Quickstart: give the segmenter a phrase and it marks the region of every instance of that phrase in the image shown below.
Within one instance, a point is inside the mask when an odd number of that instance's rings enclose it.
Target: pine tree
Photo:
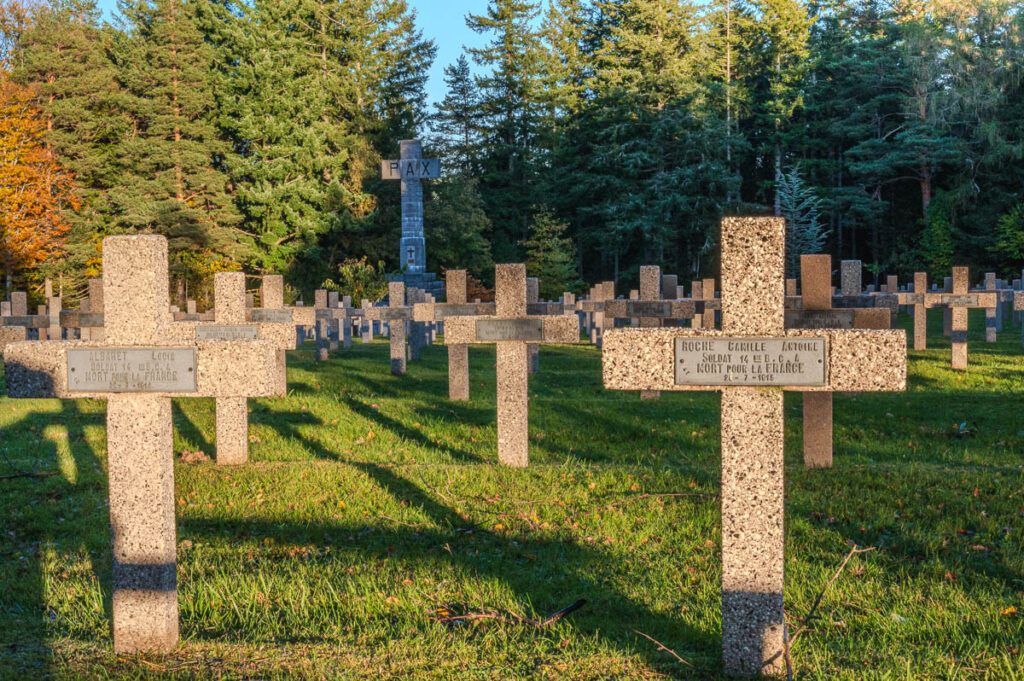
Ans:
[[[517,245],[526,235],[530,223],[536,190],[538,162],[536,142],[538,133],[542,62],[539,32],[533,23],[539,13],[539,3],[531,0],[489,0],[485,15],[467,15],[466,23],[474,32],[493,35],[487,47],[468,50],[475,63],[490,70],[477,80],[481,93],[481,113],[486,129],[480,187],[493,228],[492,243],[495,257],[501,261],[513,261],[518,258]]]
[[[431,120],[432,135],[431,146],[442,158],[442,165],[450,173],[459,173],[467,177],[475,176],[478,167],[482,132],[480,122],[480,94],[472,75],[468,59],[463,53],[455,63],[446,67],[444,73],[446,92],[444,99],[435,105],[435,112]]]
[[[528,276],[538,278],[540,298],[544,300],[556,300],[563,292],[578,290],[579,284],[575,264],[576,256],[572,240],[565,237],[567,224],[558,220],[550,211],[542,210],[535,215],[529,237],[522,245],[526,252],[526,267]]]
[[[130,120],[119,108],[121,93],[115,68],[107,54],[113,35],[109,27],[100,26],[100,14],[93,0],[53,0],[49,4],[33,6],[29,25],[20,36],[20,54],[13,76],[20,83],[34,86],[36,102],[46,121],[46,144],[60,164],[71,172],[80,204],[77,210],[65,210],[64,219],[71,225],[61,257],[48,263],[48,275],[56,279],[60,290],[83,288],[87,277],[99,275],[99,242],[111,223],[110,195],[119,185],[119,144],[131,130]]]
[[[430,183],[424,207],[424,228],[428,245],[427,254],[427,270],[436,272],[446,269],[465,269],[474,276],[490,280],[493,276],[493,263],[490,246],[485,235],[491,226],[478,187],[478,181],[458,174]]]
[[[215,123],[214,51],[197,28],[197,0],[122,0],[119,6],[131,30],[115,46],[119,79],[125,92],[124,112],[130,117],[132,128],[118,149],[121,170],[118,191],[110,193],[114,230],[122,232],[151,232],[165,235],[170,242],[172,276],[183,291],[185,281],[200,279],[212,262],[243,260],[252,247],[252,239],[236,227],[240,219],[229,191],[227,167],[232,151]]]
[[[800,255],[822,253],[827,233],[821,221],[820,208],[821,201],[815,194],[814,190],[805,183],[801,175],[800,168],[797,164],[781,176],[777,188],[780,199],[781,213],[786,220],[787,229],[786,246],[788,277],[799,277]]]

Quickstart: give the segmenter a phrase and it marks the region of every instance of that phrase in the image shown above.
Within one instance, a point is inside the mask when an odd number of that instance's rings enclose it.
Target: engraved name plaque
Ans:
[[[259,326],[223,325],[203,325],[196,327],[196,336],[197,340],[243,340],[258,339]]]
[[[249,315],[250,321],[258,323],[290,323],[292,320],[292,315],[290,310],[280,309],[273,309],[253,308],[248,311]]]
[[[543,341],[543,319],[493,319],[476,319],[476,334],[478,341]]]
[[[397,308],[383,307],[378,309],[380,309],[379,318],[382,320],[412,320],[411,308]]]
[[[69,392],[196,392],[196,354],[194,348],[148,347],[110,348],[67,349],[67,383]]]
[[[483,304],[456,304],[452,303],[448,304],[437,305],[434,309],[434,315],[437,320],[444,319],[450,317],[485,315],[494,315],[494,306]]]
[[[817,329],[821,328],[852,329],[854,325],[854,320],[856,313],[853,309],[841,309],[837,310],[785,310],[785,324],[787,328],[798,329]]]
[[[977,295],[958,295],[953,294],[949,295],[943,295],[941,299],[944,304],[950,307],[975,307],[979,306],[979,299]]]
[[[728,386],[825,386],[826,370],[827,340],[823,338],[720,338],[676,338],[675,343],[675,381],[677,385]]]

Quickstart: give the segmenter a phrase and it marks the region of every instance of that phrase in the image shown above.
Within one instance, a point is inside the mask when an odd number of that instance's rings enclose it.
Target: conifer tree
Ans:
[[[431,121],[431,146],[442,158],[442,164],[449,173],[459,173],[468,177],[475,176],[478,170],[482,130],[480,120],[480,94],[473,77],[467,57],[463,53],[455,63],[444,68],[444,78],[446,93],[444,99],[435,105],[435,111]]]
[[[579,280],[576,275],[575,252],[572,241],[564,235],[568,224],[559,220],[549,210],[541,210],[535,214],[528,239],[524,241],[522,245],[526,252],[526,269],[529,276],[538,278],[540,297],[545,300],[556,300],[564,291],[576,291],[579,287]]]

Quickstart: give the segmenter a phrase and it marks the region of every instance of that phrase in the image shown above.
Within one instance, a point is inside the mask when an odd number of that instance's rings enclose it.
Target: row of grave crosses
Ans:
[[[560,304],[541,303],[523,265],[496,266],[494,303],[467,303],[465,271],[448,272],[448,303],[407,300],[401,283],[391,284],[389,306],[353,308],[348,303],[285,308],[281,277],[264,277],[260,309],[247,306],[243,273],[217,273],[213,319],[175,319],[168,300],[167,241],[157,236],[109,237],[103,242],[104,280],[91,285],[87,309],[67,313],[66,326],[83,332],[81,340],[12,343],[4,354],[10,397],[107,398],[109,488],[114,560],[113,628],[116,651],[171,650],[178,640],[171,398],[216,397],[218,462],[246,461],[247,398],[285,395],[285,351],[296,347],[296,329],[356,317],[395,322],[391,330],[392,371],[405,371],[405,323],[444,323],[449,355],[450,398],[469,399],[468,344],[496,345],[498,458],[505,464],[524,467],[528,461],[528,373],[538,367],[530,355],[539,344],[579,342],[582,317],[590,314],[602,344],[603,380],[607,389],[639,391],[645,399],[656,399],[662,391],[712,390],[721,393],[723,653],[727,672],[746,674],[783,670],[783,554],[784,548],[783,391],[804,393],[805,460],[811,467],[831,464],[831,392],[836,391],[897,391],[906,388],[906,336],[889,328],[894,305],[950,306],[953,341],[965,323],[957,309],[989,303],[989,293],[966,293],[966,272],[955,273],[950,293],[925,293],[925,281],[914,282],[921,292],[897,292],[894,280],[878,295],[862,295],[859,286],[833,296],[829,256],[802,257],[803,292],[784,279],[785,222],[768,217],[722,221],[722,296],[716,297],[712,280],[701,281],[690,299],[682,299],[677,283],[654,267],[642,268],[640,288],[630,300],[618,300],[605,284],[579,305],[567,295]],[[620,319],[634,320],[631,328],[614,328]]]

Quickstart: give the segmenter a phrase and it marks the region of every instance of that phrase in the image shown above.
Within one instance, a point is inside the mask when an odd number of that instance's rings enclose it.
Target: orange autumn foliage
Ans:
[[[0,72],[0,263],[10,278],[14,273],[34,270],[41,263],[59,252],[69,226],[62,214],[62,208],[78,208],[78,202],[74,195],[71,176],[56,162],[42,140],[46,131],[46,123],[42,115],[33,105],[33,94],[30,89],[16,84],[4,73]]]

